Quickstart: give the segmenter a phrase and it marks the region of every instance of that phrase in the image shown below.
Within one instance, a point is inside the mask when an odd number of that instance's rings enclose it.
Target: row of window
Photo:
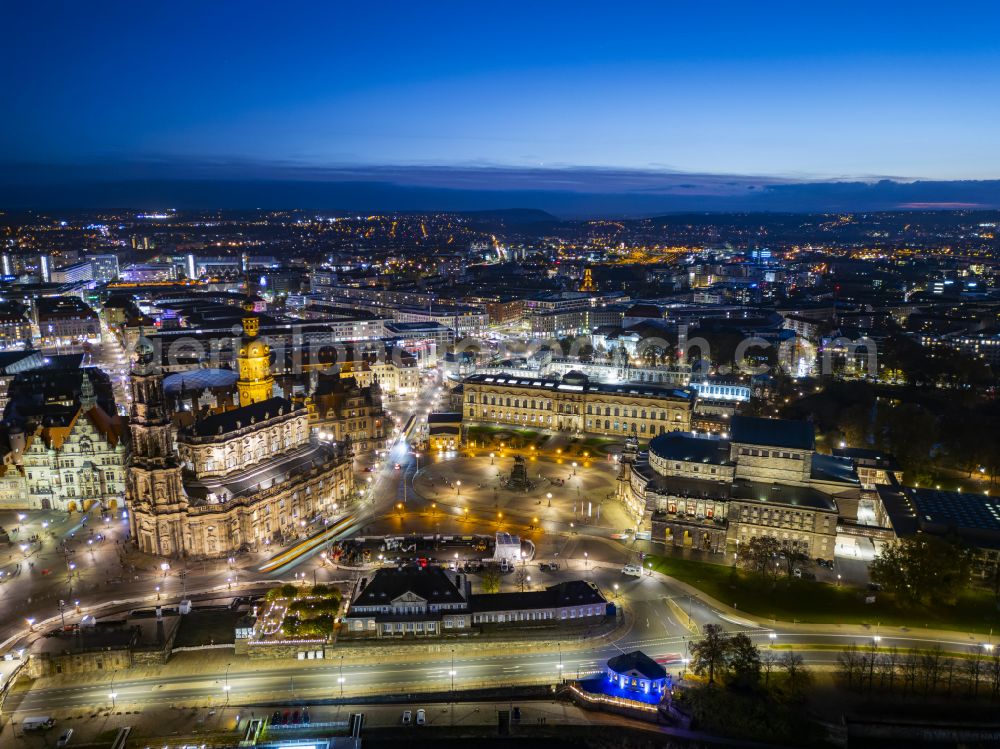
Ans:
[[[670,418],[670,414],[664,410],[649,410],[645,408],[614,406],[596,406],[589,403],[586,407],[586,414],[591,415],[618,416],[666,421]],[[488,397],[484,395],[482,399],[482,405],[501,406],[539,410],[553,410],[552,401],[529,399]],[[579,406],[572,404],[564,404],[560,410],[561,413],[579,413]],[[477,402],[475,394],[469,394],[468,403],[473,404]],[[674,413],[672,420],[679,421],[683,418],[680,413]]]
[[[785,451],[781,451],[751,448],[740,448],[739,454],[744,456],[755,457],[802,460],[803,458],[801,453],[796,453]]]

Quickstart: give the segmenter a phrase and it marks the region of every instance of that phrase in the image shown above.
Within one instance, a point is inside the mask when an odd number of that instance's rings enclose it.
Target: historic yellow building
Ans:
[[[584,374],[573,370],[560,378],[526,377],[503,374],[479,374],[468,377],[464,382],[464,421],[584,433],[629,436],[644,440],[665,432],[689,430],[696,395],[693,390],[646,384],[608,384],[593,382]]]
[[[255,316],[249,315],[242,321],[244,334],[237,360],[239,375],[237,386],[240,405],[245,406],[266,400],[273,396],[274,380],[270,372],[270,347],[266,342],[258,338],[259,321]]]

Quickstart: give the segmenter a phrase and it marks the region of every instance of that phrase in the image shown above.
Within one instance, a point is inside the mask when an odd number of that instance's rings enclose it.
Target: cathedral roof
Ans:
[[[194,423],[188,431],[195,436],[211,436],[228,433],[291,412],[300,407],[283,397],[274,397],[213,415]]]

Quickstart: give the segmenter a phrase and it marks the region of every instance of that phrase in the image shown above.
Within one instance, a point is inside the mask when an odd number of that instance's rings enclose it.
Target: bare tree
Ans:
[[[927,695],[936,690],[941,676],[943,661],[943,653],[939,645],[931,649],[923,651],[919,657],[919,672],[924,695]]]
[[[769,680],[771,673],[778,664],[778,657],[774,650],[767,648],[761,652],[761,668],[764,674],[765,687],[769,686]]]
[[[786,675],[789,692],[794,695],[800,695],[809,682],[810,675],[804,665],[802,656],[792,651],[788,651],[780,658],[780,664]]]
[[[914,650],[908,650],[900,657],[900,664],[901,674],[904,686],[904,693],[909,693],[915,690],[915,686],[918,672],[918,657]]]
[[[863,652],[863,677],[867,679],[868,691],[873,690],[875,669],[878,656],[877,642],[873,640],[870,646]]]
[[[861,675],[862,665],[862,657],[856,644],[852,643],[838,655],[838,670],[841,676],[846,681],[848,688],[853,688],[856,682],[860,683],[862,679]]]
[[[990,658],[988,666],[990,677],[990,696],[995,700],[1000,698],[1000,651],[995,648],[990,654]]]
[[[893,647],[880,654],[878,666],[880,681],[880,687],[887,688],[890,692],[894,689],[897,669],[899,665],[899,654],[897,648]]]
[[[964,668],[969,694],[974,697],[978,695],[979,684],[984,674],[982,648],[978,646],[971,648],[970,658],[965,659]]]
[[[515,584],[519,585],[521,592],[524,592],[529,576],[524,565],[523,564],[515,570]]]
[[[946,695],[951,696],[956,676],[960,665],[958,661],[953,658],[949,658],[944,665],[944,675],[946,687]]]

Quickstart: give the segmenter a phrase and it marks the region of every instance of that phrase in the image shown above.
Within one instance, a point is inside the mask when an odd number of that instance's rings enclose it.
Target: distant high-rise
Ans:
[[[50,256],[46,254],[39,255],[39,267],[41,282],[46,283],[51,282],[51,278],[52,264]]]
[[[94,281],[104,284],[112,282],[119,277],[119,267],[117,255],[111,254],[103,254],[90,256],[90,261],[92,268],[92,277]]]

